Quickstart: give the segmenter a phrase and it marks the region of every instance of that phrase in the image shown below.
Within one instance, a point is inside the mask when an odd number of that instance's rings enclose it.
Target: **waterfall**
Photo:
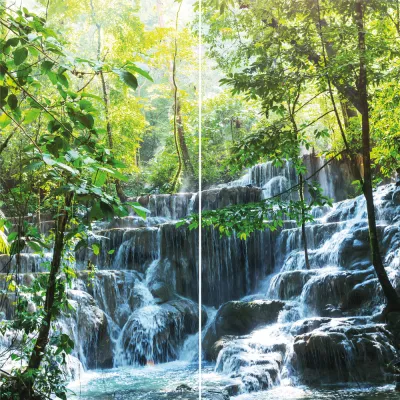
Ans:
[[[176,221],[199,209],[198,193],[141,196],[133,199],[149,209],[151,215],[145,220],[133,214],[97,225],[88,247],[80,250],[76,255],[77,278],[67,294],[74,309],[70,312],[57,320],[57,329],[70,335],[77,345],[68,360],[71,379],[80,375],[83,370],[151,366],[178,360],[188,362],[198,359],[198,285],[199,267],[202,275],[203,323],[202,336],[205,362],[212,362],[211,382],[216,382],[218,376],[228,392],[237,394],[270,389],[275,385],[299,383],[378,380],[383,381],[393,375],[386,368],[396,356],[392,334],[387,325],[376,321],[372,315],[381,311],[384,298],[369,257],[368,230],[365,201],[361,196],[345,200],[349,193],[344,186],[338,188],[331,177],[347,176],[344,163],[331,163],[328,172],[319,173],[317,178],[328,195],[340,200],[331,207],[318,207],[313,210],[314,221],[306,225],[311,269],[306,270],[300,230],[293,221],[286,221],[280,231],[256,231],[245,242],[236,236],[221,237],[217,229],[204,229],[202,233],[202,266],[198,263],[199,231],[189,231],[186,226],[176,227]],[[239,180],[203,191],[202,209],[207,210],[260,201],[289,188],[297,182],[295,171],[289,162],[278,168],[270,162],[252,167]],[[395,185],[378,187],[374,194],[382,254],[391,280],[400,290],[400,205],[394,199]],[[52,254],[40,256],[27,252],[22,255],[21,280],[31,281],[37,272],[44,271]],[[316,170],[326,161],[307,156],[309,171]],[[10,301],[7,309],[1,310],[7,319],[13,315]],[[9,335],[0,339],[1,347],[9,343]],[[95,255],[91,246],[95,243],[101,248]],[[87,271],[88,265],[96,265],[96,271]],[[7,262],[1,255],[0,266]],[[368,370],[361,365],[368,360]]]

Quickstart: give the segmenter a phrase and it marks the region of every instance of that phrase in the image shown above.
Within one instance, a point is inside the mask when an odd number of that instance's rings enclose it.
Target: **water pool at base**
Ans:
[[[68,388],[71,392],[68,397],[68,400],[95,400],[107,400],[111,399],[126,400],[130,399],[145,400],[158,399],[159,392],[173,391],[178,386],[184,383],[192,387],[198,387],[198,365],[180,361],[175,361],[168,363],[143,367],[123,367],[106,370],[95,370],[85,373],[77,380],[71,383]]]
[[[175,390],[180,384],[185,384],[193,388],[198,388],[198,364],[176,361],[159,365],[137,368],[128,367],[105,370],[97,370],[84,373],[80,378],[69,385],[70,394],[68,400],[159,400],[167,398],[185,399],[184,391],[180,397],[166,397],[166,393]],[[266,391],[244,394],[230,398],[234,400],[379,400],[400,400],[400,393],[395,391],[393,385],[379,386],[337,386],[312,387],[302,386],[280,386]],[[204,390],[220,388],[232,382],[232,380],[219,374],[214,373],[211,366],[206,366],[202,374],[203,386]]]

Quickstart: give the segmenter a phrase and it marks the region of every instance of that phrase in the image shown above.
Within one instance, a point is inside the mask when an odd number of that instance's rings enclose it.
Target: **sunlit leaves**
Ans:
[[[37,119],[41,112],[41,110],[39,109],[31,108],[33,109],[28,109],[24,114],[24,121],[26,124],[30,124],[31,123]]]
[[[11,119],[5,114],[1,114],[0,117],[0,128],[5,128],[11,123]]]
[[[100,246],[97,244],[92,244],[92,250],[94,255],[99,255],[100,251]]]

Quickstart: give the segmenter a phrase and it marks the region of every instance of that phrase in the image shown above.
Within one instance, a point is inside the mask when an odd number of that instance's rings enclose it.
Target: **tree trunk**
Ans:
[[[302,232],[302,242],[304,251],[306,268],[309,270],[310,268],[309,256],[308,251],[308,246],[306,232],[306,226],[304,220],[305,214],[304,205],[303,207],[304,201],[304,190],[303,186],[304,182],[302,174],[299,174],[299,193],[300,199],[302,203],[301,215],[302,219],[302,224],[301,228]]]
[[[177,39],[179,15],[181,8],[182,2],[180,2],[178,8],[175,21],[175,29],[174,52],[172,63],[169,68],[170,70],[170,84],[173,95],[174,101],[174,139],[176,151],[178,159],[178,166],[171,183],[171,192],[175,192],[177,187],[178,181],[183,170],[190,183],[194,181],[194,169],[190,159],[188,148],[186,142],[183,123],[182,119],[180,102],[178,94],[178,88],[176,80],[177,57],[178,53],[178,46]],[[161,0],[157,0],[157,4],[158,21],[161,28],[165,27],[163,16],[163,11],[162,9],[163,5]]]
[[[113,139],[111,123],[109,117],[109,101],[107,89],[105,80],[104,75],[102,71],[100,71],[100,76],[102,84],[103,97],[106,121],[106,127],[108,140],[108,144],[111,151],[113,148]],[[115,184],[116,192],[121,202],[126,202],[128,198],[125,194],[123,190],[121,182],[119,179],[115,178],[114,180]]]
[[[182,123],[181,106],[178,98],[177,107],[177,128],[178,138],[182,156],[184,171],[189,179],[193,181],[194,175],[194,171],[193,166],[191,162],[188,148],[185,140],[183,122]]]
[[[358,88],[362,113],[362,144],[364,172],[363,187],[363,192],[366,200],[369,230],[369,237],[372,261],[378,278],[388,302],[387,307],[387,311],[400,310],[400,300],[398,295],[391,283],[385,270],[380,252],[377,231],[372,185],[372,175],[370,153],[370,135],[369,112],[367,80],[366,57],[366,50],[365,41],[363,0],[356,0],[356,22],[358,30],[359,70],[359,77]]]
[[[99,74],[101,79],[104,107],[106,122],[106,126],[108,141],[109,150],[113,150],[113,141],[112,128],[109,116],[109,99],[104,74],[101,69]],[[90,0],[90,5],[92,13],[92,17],[96,27],[97,31],[98,38],[97,45],[97,58],[99,62],[101,58],[101,25],[97,22],[95,10],[93,0]],[[117,195],[121,202],[126,202],[128,198],[125,194],[123,190],[121,182],[119,179],[115,178],[114,181]]]
[[[30,374],[31,370],[37,370],[40,366],[45,354],[46,347],[49,340],[49,334],[53,317],[57,310],[53,308],[56,295],[58,295],[56,288],[57,284],[57,275],[59,274],[64,247],[64,236],[69,215],[69,208],[71,205],[73,196],[72,192],[65,195],[65,203],[64,208],[58,218],[56,227],[54,247],[45,300],[44,309],[45,315],[40,327],[37,339],[30,358],[27,369],[24,373],[26,380],[26,386],[21,389],[25,399],[30,399],[33,395],[34,375]]]
[[[302,226],[301,224],[302,239],[302,243],[304,252],[305,260],[305,265],[308,270],[310,269],[307,238],[306,233],[306,225],[304,221],[305,214],[304,203],[304,180],[302,174],[299,174],[299,195],[301,203],[302,203],[301,210]],[[295,118],[295,109],[296,105],[299,95],[298,95],[292,107],[290,105],[290,101],[288,104],[288,109],[293,128],[295,132],[296,136],[296,141],[298,137],[298,129],[297,124]]]
[[[357,111],[346,102],[344,101],[340,101],[340,104],[343,117],[344,125],[346,129],[349,128],[349,122],[350,118],[357,117]]]

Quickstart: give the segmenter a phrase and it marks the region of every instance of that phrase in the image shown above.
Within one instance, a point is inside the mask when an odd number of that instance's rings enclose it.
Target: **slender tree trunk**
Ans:
[[[179,143],[181,151],[184,169],[188,177],[192,180],[194,176],[194,171],[193,166],[191,162],[188,148],[185,140],[184,129],[181,112],[181,106],[178,98],[177,107],[177,130]]]
[[[101,79],[104,107],[106,123],[106,127],[108,140],[108,145],[111,151],[113,149],[113,139],[112,128],[109,116],[109,98],[105,79],[104,74],[101,69],[99,74]],[[98,38],[97,45],[97,58],[99,62],[101,58],[101,26],[96,20],[96,15],[93,0],[90,0],[90,5],[92,13],[92,17],[96,27],[97,31]],[[123,190],[121,182],[119,179],[115,178],[114,180],[116,192],[121,202],[126,202],[128,198],[125,194]]]
[[[378,278],[388,302],[387,307],[387,311],[400,310],[400,300],[398,295],[391,283],[384,267],[379,247],[373,196],[371,163],[370,154],[370,135],[369,112],[367,80],[365,35],[364,26],[364,4],[363,0],[356,0],[356,22],[358,30],[359,71],[359,76],[358,89],[360,97],[360,102],[362,110],[362,143],[364,172],[363,187],[363,192],[366,200],[367,208],[369,231],[369,237],[372,261]]]
[[[299,174],[299,195],[301,203],[302,203],[301,212],[302,221],[301,228],[302,243],[304,252],[305,260],[305,265],[308,270],[310,269],[310,264],[309,260],[308,247],[306,232],[306,225],[304,221],[305,214],[304,203],[304,179],[302,174]],[[292,108],[288,102],[288,109],[293,128],[295,132],[296,136],[296,141],[298,136],[298,129],[297,124],[295,118],[295,109],[296,105],[299,95],[298,95]]]
[[[49,340],[49,334],[52,320],[57,310],[54,309],[54,302],[57,294],[57,277],[60,271],[64,246],[64,236],[69,215],[69,209],[72,203],[73,193],[68,193],[65,197],[65,203],[63,209],[58,217],[55,235],[55,239],[52,259],[48,282],[44,307],[44,318],[41,324],[37,338],[25,374],[26,378],[26,387],[21,388],[24,398],[29,399],[33,396],[34,375],[31,375],[30,372],[39,368],[44,357],[47,344]]]
[[[340,101],[340,104],[343,117],[344,125],[346,129],[349,128],[349,124],[350,118],[357,117],[357,111],[347,103],[344,101]]]
[[[299,185],[300,183],[299,192],[300,199],[302,203],[301,215],[302,217],[302,224],[301,228],[302,234],[302,240],[305,258],[305,264],[307,269],[309,270],[310,268],[309,256],[308,251],[308,245],[306,233],[306,226],[304,220],[305,214],[304,205],[303,207],[304,201],[304,186],[303,188],[304,182],[303,175],[299,173]]]
[[[171,192],[175,192],[177,188],[179,178],[183,171],[191,183],[194,179],[194,169],[190,159],[188,148],[186,142],[183,123],[182,119],[180,101],[178,95],[178,88],[176,80],[177,57],[178,53],[178,45],[177,38],[179,15],[182,3],[179,3],[175,21],[175,29],[174,52],[172,64],[170,68],[171,73],[170,78],[170,84],[174,100],[174,140],[178,161],[178,166],[171,184]],[[164,23],[162,5],[163,7],[162,1],[158,0],[157,5],[158,19],[160,27],[165,27]]]
[[[100,71],[100,75],[102,86],[104,105],[106,121],[106,126],[108,141],[109,148],[112,150],[114,146],[113,141],[112,128],[109,116],[109,99],[105,79],[104,75],[102,71]],[[121,182],[119,179],[115,178],[115,184],[116,192],[121,202],[126,202],[128,199],[123,190]],[[100,36],[100,31],[99,34]]]

